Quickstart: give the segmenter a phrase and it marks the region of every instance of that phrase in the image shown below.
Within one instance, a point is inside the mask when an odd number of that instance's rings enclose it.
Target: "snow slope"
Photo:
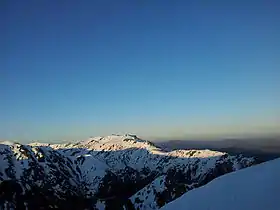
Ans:
[[[279,182],[280,174],[280,158],[267,162],[225,175],[217,178],[208,184],[184,194],[184,195],[160,209],[164,210],[223,210],[225,209],[230,210],[280,210],[280,180]]]
[[[147,210],[152,209],[157,209],[159,208],[157,202],[155,202],[156,200],[156,193],[153,192],[162,192],[166,189],[165,184],[165,176],[163,175],[156,179],[151,183],[136,193],[136,194],[129,198],[133,204],[136,210],[137,209]]]

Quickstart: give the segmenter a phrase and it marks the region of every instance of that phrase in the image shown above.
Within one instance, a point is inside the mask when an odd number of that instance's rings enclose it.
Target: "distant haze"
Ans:
[[[184,149],[207,149],[225,152],[232,154],[241,154],[249,156],[256,156],[262,159],[267,160],[276,158],[280,157],[280,135],[269,136],[263,136],[259,137],[253,136],[245,138],[246,137],[240,138],[212,139],[211,141],[204,139],[196,139],[174,140],[176,139],[169,140],[165,139],[165,140],[156,141],[155,144],[163,149],[167,151],[173,150]]]
[[[54,1],[38,1],[27,0],[23,1],[2,1],[0,9],[0,23],[1,27],[0,40],[0,140],[59,142],[66,140],[84,139],[90,136],[109,135],[113,133],[131,133],[149,139],[183,139],[204,138],[209,140],[219,138],[276,135],[280,134],[280,7],[280,1],[213,1],[209,2],[193,1],[114,1],[85,1],[79,2],[70,0]]]

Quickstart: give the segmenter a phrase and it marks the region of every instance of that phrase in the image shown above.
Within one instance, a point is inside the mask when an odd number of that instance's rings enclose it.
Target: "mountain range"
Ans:
[[[55,144],[33,143],[25,145],[19,143],[1,142],[0,147],[0,206],[4,209],[93,209],[100,210],[107,209],[146,210],[159,209],[183,195],[203,186],[220,176],[264,162],[256,156],[245,156],[241,154],[232,155],[225,152],[213,151],[206,149],[195,149],[166,151],[153,143],[139,138],[134,135],[128,135],[115,135],[90,138],[84,141],[71,143]]]

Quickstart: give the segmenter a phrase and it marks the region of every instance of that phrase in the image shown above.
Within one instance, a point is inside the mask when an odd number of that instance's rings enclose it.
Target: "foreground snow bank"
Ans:
[[[280,158],[274,160],[267,162],[225,175],[217,178],[205,186],[195,189],[185,194],[176,200],[168,204],[160,209],[165,210],[224,210],[224,209],[231,210],[280,210]]]

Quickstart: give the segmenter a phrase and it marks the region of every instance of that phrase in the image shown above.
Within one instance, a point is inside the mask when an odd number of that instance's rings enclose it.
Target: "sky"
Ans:
[[[89,136],[108,135],[115,133],[133,133],[145,138],[176,137],[188,137],[200,135],[235,135],[280,133],[280,4],[278,0],[232,1],[201,1],[117,0],[100,0],[84,1],[62,0],[58,1],[40,0],[11,1],[3,0],[0,4],[0,72],[0,139],[24,142],[31,141],[56,141],[78,139],[84,139]]]

